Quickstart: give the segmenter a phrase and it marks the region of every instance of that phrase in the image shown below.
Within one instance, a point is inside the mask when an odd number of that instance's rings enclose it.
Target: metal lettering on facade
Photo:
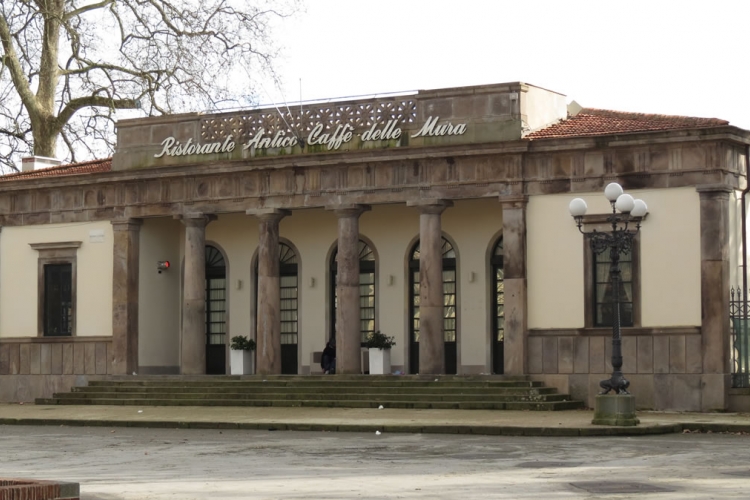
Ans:
[[[397,140],[402,137],[403,131],[398,125],[398,120],[387,120],[385,123],[378,121],[363,132],[355,134],[354,127],[348,124],[340,124],[331,132],[325,131],[324,123],[317,123],[306,137],[300,137],[290,130],[279,130],[273,135],[267,134],[265,128],[258,129],[254,136],[242,145],[243,150],[254,149],[288,148],[300,145],[303,149],[305,145],[325,147],[328,151],[337,150],[357,137],[364,143],[368,142]],[[163,149],[154,158],[201,155],[233,152],[238,144],[230,134],[222,141],[200,144],[189,139],[184,144],[171,137],[164,139],[161,144]],[[438,116],[429,116],[425,123],[412,137],[434,137],[463,135],[466,131],[466,123],[453,124],[449,122],[440,123]]]

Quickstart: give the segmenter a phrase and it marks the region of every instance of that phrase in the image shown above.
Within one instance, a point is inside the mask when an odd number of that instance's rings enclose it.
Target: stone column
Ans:
[[[338,219],[337,275],[336,290],[337,297],[336,318],[336,374],[358,374],[362,373],[361,360],[360,296],[359,283],[359,216],[371,207],[363,205],[340,205],[328,208],[333,210]]]
[[[112,345],[113,349],[112,368],[112,373],[120,375],[133,373],[138,371],[138,317],[139,285],[139,240],[140,228],[142,221],[138,219],[129,219],[121,221],[112,221],[113,233],[113,260]]]
[[[703,365],[701,406],[702,411],[723,410],[728,407],[728,390],[730,386],[731,369],[730,354],[729,293],[730,284],[729,267],[729,195],[732,191],[731,187],[724,185],[697,186],[700,198],[701,278],[701,290],[702,320],[701,324]]]
[[[444,315],[442,261],[442,245],[441,214],[448,207],[452,206],[452,202],[447,200],[426,199],[407,203],[420,211],[420,300],[419,313],[420,317],[419,338],[419,374],[445,374]]]
[[[206,299],[205,268],[205,227],[215,217],[199,213],[182,215],[180,219],[185,226],[185,248],[183,290],[181,340],[181,374],[191,375],[198,374],[205,374],[206,362],[206,318],[205,303]]]
[[[503,254],[505,317],[504,352],[504,373],[510,375],[522,375],[527,373],[527,293],[526,264],[526,215],[527,197],[522,195],[499,197],[502,207],[504,256]]]
[[[280,307],[280,271],[279,224],[282,218],[290,214],[288,210],[272,209],[266,210],[248,210],[246,214],[256,216],[260,221],[258,260],[257,319],[256,341],[257,345],[257,374],[281,374],[281,330]]]

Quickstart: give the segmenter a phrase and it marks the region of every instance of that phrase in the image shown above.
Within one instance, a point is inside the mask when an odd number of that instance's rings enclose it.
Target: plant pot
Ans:
[[[369,348],[369,373],[374,375],[377,374],[391,374],[391,349]]]
[[[254,373],[254,351],[248,350],[236,350],[232,349],[230,352],[230,373],[233,375],[246,375]]]

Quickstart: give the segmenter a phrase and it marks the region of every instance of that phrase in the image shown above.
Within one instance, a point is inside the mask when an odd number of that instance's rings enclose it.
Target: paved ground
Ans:
[[[748,498],[750,483],[750,436],[731,434],[673,434],[661,436],[589,438],[522,437],[415,434],[323,432],[110,428],[100,427],[1,426],[0,476],[58,479],[81,482],[82,500],[179,499],[469,499],[575,499],[582,498],[679,500],[686,499]]]
[[[589,436],[594,435],[620,435],[680,432],[684,429],[708,431],[750,431],[750,414],[639,412],[641,423],[638,427],[609,427],[592,425],[593,412],[587,410],[554,412],[528,411],[371,409],[329,408],[242,407],[222,407],[86,406],[60,406],[0,404],[0,424],[101,425],[140,427],[227,428],[253,429],[351,431],[371,433],[377,430],[389,432],[428,432],[477,434]]]

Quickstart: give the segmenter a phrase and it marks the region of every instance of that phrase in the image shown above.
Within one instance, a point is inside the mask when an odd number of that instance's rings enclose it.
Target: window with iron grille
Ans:
[[[64,264],[50,264],[44,265],[44,336],[72,336],[73,315],[72,300],[72,264],[66,263]]]
[[[61,242],[29,243],[30,247],[38,252],[37,267],[37,333],[38,337],[49,336],[76,336],[77,258],[77,252],[81,245],[82,241],[65,241]]]
[[[281,327],[281,345],[296,345],[298,340],[298,263],[296,254],[290,246],[282,242],[278,246],[280,246],[280,305]]]
[[[590,238],[585,238],[585,284],[586,303],[585,301],[586,327],[611,327],[614,315],[613,291],[610,277],[611,261],[610,249],[596,255],[591,247]],[[620,313],[620,326],[625,327],[640,326],[640,303],[639,254],[639,235],[635,236],[631,250],[619,255],[620,279],[619,291]]]
[[[594,256],[594,305],[594,326],[599,327],[612,326],[614,314],[613,290],[610,278],[611,263],[610,258],[610,252],[607,250]],[[620,255],[619,267],[620,271],[619,295],[620,311],[620,326],[633,326],[633,290],[632,255],[629,251]]]

